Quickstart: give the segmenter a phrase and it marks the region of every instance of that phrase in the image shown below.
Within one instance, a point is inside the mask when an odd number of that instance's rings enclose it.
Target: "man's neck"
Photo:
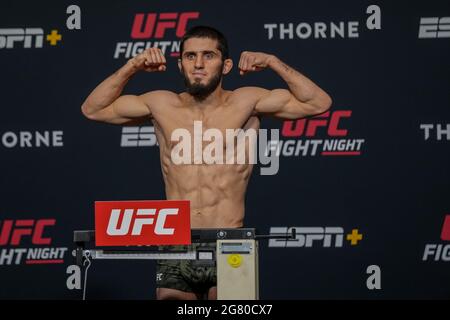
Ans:
[[[214,91],[207,96],[203,98],[198,98],[188,93],[187,94],[188,101],[189,105],[200,108],[203,108],[207,106],[215,106],[221,104],[223,100],[224,93],[225,91],[219,85]]]

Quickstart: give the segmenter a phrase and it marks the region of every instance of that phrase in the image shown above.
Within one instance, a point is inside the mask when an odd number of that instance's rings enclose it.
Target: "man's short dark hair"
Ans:
[[[188,30],[185,34],[181,40],[180,47],[180,55],[182,55],[183,51],[184,42],[191,38],[207,38],[217,40],[218,44],[217,49],[221,52],[222,60],[229,59],[229,52],[228,45],[227,41],[225,37],[221,32],[214,28],[207,26],[195,26]]]

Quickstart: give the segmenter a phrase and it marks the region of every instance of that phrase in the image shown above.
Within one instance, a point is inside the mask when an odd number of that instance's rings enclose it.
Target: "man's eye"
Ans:
[[[209,53],[204,56],[208,59],[209,59],[213,58],[213,54]]]
[[[188,54],[187,57],[188,59],[192,59],[196,56],[193,54]]]

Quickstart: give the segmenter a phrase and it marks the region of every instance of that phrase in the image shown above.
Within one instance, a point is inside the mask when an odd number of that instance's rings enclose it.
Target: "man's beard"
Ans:
[[[190,94],[197,100],[203,100],[211,94],[218,86],[222,78],[222,74],[221,74],[220,70],[222,70],[222,65],[207,84],[203,84],[195,81],[191,84],[183,69],[182,72],[182,76],[186,87],[186,91]]]

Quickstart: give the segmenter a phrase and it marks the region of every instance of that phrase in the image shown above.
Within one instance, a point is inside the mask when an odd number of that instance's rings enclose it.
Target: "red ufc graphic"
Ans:
[[[185,34],[188,21],[192,19],[198,19],[200,12],[188,12],[178,13],[174,13],[150,13],[146,14],[140,13],[136,14],[132,27],[131,36],[134,39],[146,39],[154,37],[154,38],[159,39],[163,38],[167,29],[176,29],[176,35],[179,39]]]
[[[55,225],[56,219],[41,219],[37,220],[31,219],[27,219],[25,220],[4,220],[1,227],[0,232],[0,246],[9,245],[16,246],[20,245],[22,240],[24,236],[30,236],[32,244],[39,245],[47,245],[51,244],[52,238],[44,238],[43,234],[46,227]]]
[[[180,201],[167,200],[165,201],[95,201],[95,222],[96,246],[154,245],[172,245],[191,244],[190,219],[190,201]]]
[[[450,215],[446,215],[444,221],[444,223],[442,229],[441,236],[441,240],[450,241]]]
[[[323,127],[327,128],[327,135],[334,137],[340,137],[348,135],[346,129],[339,128],[339,123],[342,118],[347,118],[351,117],[352,111],[350,110],[338,110],[332,112],[330,118],[330,110],[324,113],[313,117],[309,119],[302,119],[294,121],[284,121],[282,132],[282,136],[289,137],[299,137],[303,135],[307,137],[312,137],[316,135],[318,127]]]

